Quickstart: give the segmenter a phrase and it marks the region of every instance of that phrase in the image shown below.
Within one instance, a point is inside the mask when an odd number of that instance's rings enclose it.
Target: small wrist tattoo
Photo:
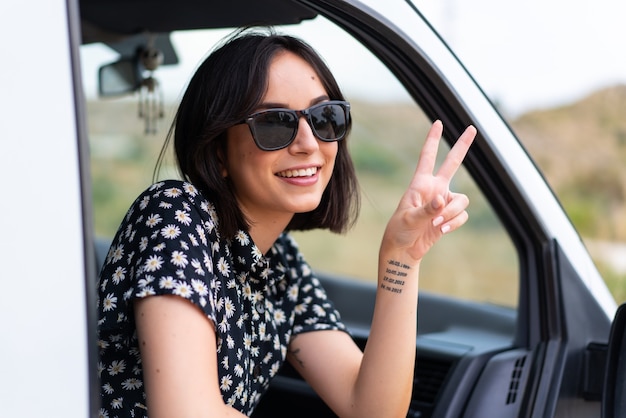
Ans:
[[[380,288],[390,292],[400,294],[402,291],[405,284],[405,279],[408,273],[406,272],[412,267],[394,260],[388,260],[387,263]]]

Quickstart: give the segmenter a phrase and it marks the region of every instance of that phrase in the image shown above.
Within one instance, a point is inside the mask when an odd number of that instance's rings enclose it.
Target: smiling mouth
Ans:
[[[294,170],[287,170],[276,173],[277,176],[285,178],[306,177],[310,177],[315,175],[318,171],[318,167],[310,167],[310,168]]]

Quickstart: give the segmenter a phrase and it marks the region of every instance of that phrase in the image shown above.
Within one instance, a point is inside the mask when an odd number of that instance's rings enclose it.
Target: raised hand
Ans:
[[[423,257],[442,235],[458,228],[467,221],[468,215],[466,211],[469,201],[466,195],[452,192],[449,190],[451,180],[461,164],[476,135],[476,129],[470,125],[459,138],[447,155],[436,174],[434,172],[439,142],[443,131],[443,124],[439,120],[434,122],[430,129],[420,155],[416,170],[408,188],[401,199],[397,208],[387,225],[381,246],[381,252],[403,250],[413,261],[418,262]]]

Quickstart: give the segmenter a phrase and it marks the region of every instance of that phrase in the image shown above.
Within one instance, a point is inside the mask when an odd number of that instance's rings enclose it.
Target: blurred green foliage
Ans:
[[[511,125],[552,186],[574,224],[584,239],[626,242],[626,134],[626,118],[622,117],[626,104],[626,86],[595,94],[571,106],[529,113],[511,121]],[[153,182],[153,170],[174,110],[169,106],[156,136],[143,134],[143,121],[137,119],[135,101],[95,101],[88,104],[95,231],[98,236],[112,237],[127,209],[139,193]],[[354,119],[361,121],[354,126],[349,145],[355,165],[360,173],[364,200],[372,206],[362,212],[360,230],[355,231],[362,241],[379,241],[387,214],[393,210],[413,171],[421,143],[429,125],[425,118],[416,116],[415,106],[408,105],[370,106],[364,102],[353,106]],[[466,181],[461,177],[462,187],[469,192],[472,203],[470,214],[473,223],[467,225],[475,230],[476,240],[453,243],[455,252],[470,254],[476,247],[475,242],[485,243],[493,222],[489,206],[471,181]],[[591,253],[617,302],[626,300],[626,276],[611,269],[600,255]],[[176,177],[171,157],[165,163],[166,168],[159,178]],[[320,245],[307,251],[333,251],[333,245],[342,246],[339,238],[338,244]],[[619,114],[606,108],[607,100],[622,110]],[[389,188],[389,182],[380,182],[379,178],[392,179],[397,186]],[[497,252],[501,243],[496,242],[490,251]],[[503,255],[504,265],[514,262]],[[390,138],[406,138],[401,143],[395,142]],[[319,237],[325,244],[329,238]]]

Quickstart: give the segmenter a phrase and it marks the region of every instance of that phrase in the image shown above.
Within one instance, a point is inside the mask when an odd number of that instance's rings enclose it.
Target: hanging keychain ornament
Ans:
[[[140,59],[142,64],[145,69],[146,76],[142,79],[139,91],[140,96],[139,101],[139,117],[145,119],[145,134],[154,134],[157,130],[157,120],[164,117],[164,104],[163,93],[158,80],[153,77],[153,73],[163,62],[163,53],[154,47],[150,46],[140,52]]]

